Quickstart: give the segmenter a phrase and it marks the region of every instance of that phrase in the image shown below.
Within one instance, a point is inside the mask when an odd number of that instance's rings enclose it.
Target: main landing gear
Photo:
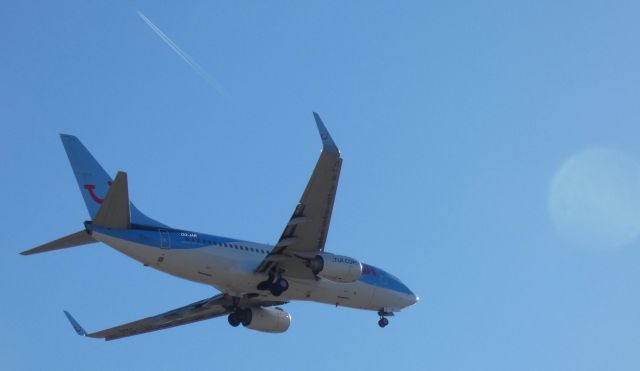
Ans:
[[[241,324],[247,326],[251,321],[252,313],[250,309],[245,309],[237,308],[235,311],[229,314],[228,319],[229,324],[233,327],[237,327]]]
[[[389,320],[385,317],[388,316],[393,316],[393,312],[386,312],[382,310],[378,311],[379,318],[378,325],[382,328],[386,327],[389,323]]]
[[[270,271],[268,279],[259,283],[257,287],[258,290],[264,291],[268,290],[274,296],[279,296],[289,288],[289,284],[287,280],[281,277],[281,273],[275,274]]]

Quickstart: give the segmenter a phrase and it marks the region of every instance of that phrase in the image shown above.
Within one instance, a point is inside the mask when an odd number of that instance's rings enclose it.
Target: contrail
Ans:
[[[210,75],[194,60],[176,44],[140,11],[136,11],[141,18],[163,41],[185,62],[199,75],[221,95],[226,96],[225,90],[219,82]]]

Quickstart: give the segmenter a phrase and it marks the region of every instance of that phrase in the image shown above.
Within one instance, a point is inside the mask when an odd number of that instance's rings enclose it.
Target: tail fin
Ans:
[[[95,219],[99,209],[104,200],[109,189],[113,182],[111,178],[76,136],[61,134],[61,139],[70,162],[79,187],[91,219]],[[165,225],[155,220],[148,217],[140,211],[130,202],[131,223],[159,227],[166,227]]]

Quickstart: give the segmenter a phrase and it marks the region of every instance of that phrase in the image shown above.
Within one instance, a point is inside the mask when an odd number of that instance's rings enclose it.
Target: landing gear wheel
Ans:
[[[261,282],[257,285],[257,290],[264,291],[269,290],[270,284],[271,286],[271,282],[270,280],[266,280]]]
[[[384,317],[383,317],[378,321],[378,325],[382,328],[386,327],[389,323],[388,319]]]
[[[234,313],[229,314],[228,319],[229,324],[233,327],[237,327],[239,326],[241,322],[236,313],[237,312],[232,312]]]
[[[287,280],[282,278],[281,278],[277,280],[268,288],[273,296],[279,296],[285,291],[289,288],[289,284]]]
[[[287,280],[282,278],[281,278],[277,281],[276,281],[275,285],[279,286],[283,293],[285,291],[289,288],[289,284]]]
[[[241,317],[241,321],[242,325],[246,327],[247,326],[251,323],[252,317],[252,313],[250,309],[246,309],[242,310],[239,309],[238,311],[243,314],[239,317]]]
[[[271,294],[276,297],[281,295],[283,291],[280,287],[281,286],[276,285],[272,285],[269,289]]]
[[[229,324],[234,327],[238,327],[241,323],[244,327],[250,324],[252,319],[252,314],[251,309],[245,309],[237,308],[235,311],[229,314],[228,319]]]

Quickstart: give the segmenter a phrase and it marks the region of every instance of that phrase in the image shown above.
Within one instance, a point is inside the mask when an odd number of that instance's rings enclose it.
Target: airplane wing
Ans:
[[[303,194],[273,251],[266,257],[255,271],[262,273],[268,272],[277,265],[285,270],[287,275],[302,278],[312,279],[316,276],[304,265],[303,261],[295,257],[296,255],[308,257],[323,251],[326,240],[339,179],[342,161],[339,150],[318,114],[314,112],[314,116],[323,144],[323,148],[312,175],[305,189]]]
[[[160,314],[93,333],[87,333],[73,317],[67,311],[63,311],[78,335],[96,338],[103,338],[107,341],[169,328],[217,317],[223,316],[232,312],[234,307],[238,305],[246,307],[251,306],[267,306],[284,304],[287,302],[268,302],[245,298],[241,299],[222,294],[220,294],[211,298],[199,301],[177,309]]]

